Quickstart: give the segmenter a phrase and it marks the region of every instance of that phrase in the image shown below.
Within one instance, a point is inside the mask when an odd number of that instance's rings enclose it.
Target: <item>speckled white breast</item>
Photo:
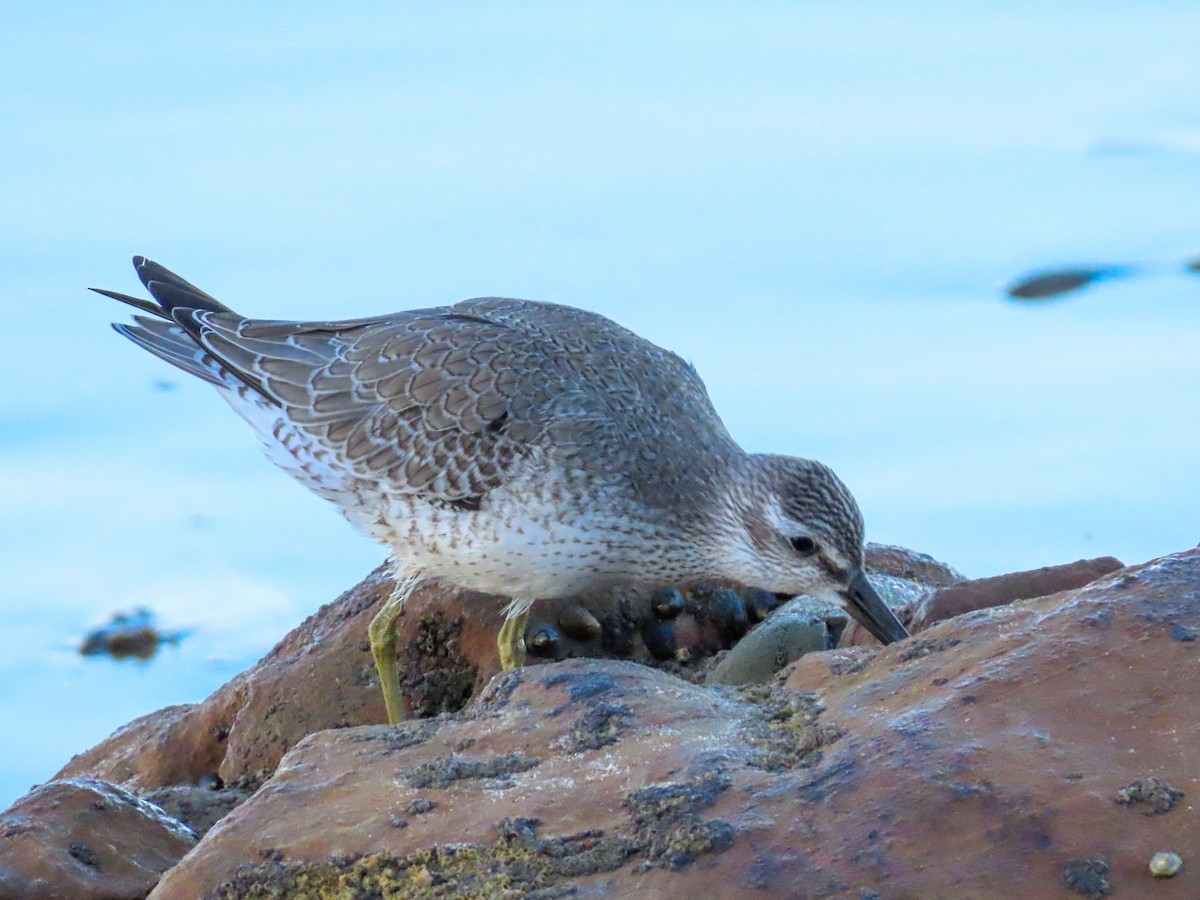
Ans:
[[[630,580],[655,537],[629,523],[625,517],[607,515],[605,502],[577,496],[569,505],[546,496],[553,479],[544,472],[535,485],[521,481],[491,494],[478,511],[461,511],[433,505],[409,494],[390,499],[385,523],[372,529],[372,534],[392,547],[398,566],[478,591],[531,599],[566,596]]]
[[[689,575],[699,576],[696,547],[678,542],[676,532],[621,514],[625,503],[616,490],[579,478],[572,479],[551,465],[538,465],[486,497],[479,510],[463,510],[429,502],[417,494],[392,492],[387,485],[352,472],[334,454],[279,416],[277,409],[242,391],[223,391],[231,406],[254,427],[270,459],[311,490],[333,503],[356,528],[390,547],[399,572],[440,579],[471,590],[529,599],[568,596],[620,583],[673,581]],[[581,494],[581,481],[590,485],[587,495]]]

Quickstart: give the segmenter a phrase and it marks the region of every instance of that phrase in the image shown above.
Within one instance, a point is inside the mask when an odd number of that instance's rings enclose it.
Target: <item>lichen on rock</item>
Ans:
[[[1115,800],[1122,805],[1129,806],[1140,804],[1147,806],[1143,813],[1148,816],[1163,814],[1172,810],[1178,801],[1186,795],[1183,791],[1159,779],[1151,777],[1137,779],[1115,793]]]
[[[623,799],[628,818],[625,827],[607,833],[599,828],[561,835],[540,835],[541,819],[511,815],[495,821],[493,842],[445,844],[407,854],[373,853],[308,862],[282,862],[249,864],[215,889],[213,896],[221,900],[256,900],[270,898],[376,897],[381,898],[508,897],[552,899],[576,894],[575,879],[614,871],[634,859],[640,871],[658,867],[682,870],[701,857],[724,852],[732,847],[735,829],[730,823],[701,815],[731,783],[719,773],[693,782],[664,782],[633,791]]]

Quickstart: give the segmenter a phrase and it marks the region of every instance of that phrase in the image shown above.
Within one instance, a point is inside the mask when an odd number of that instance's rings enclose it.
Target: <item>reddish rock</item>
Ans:
[[[367,637],[368,624],[395,586],[386,564],[293,630],[257,664],[232,679],[199,705],[170,707],[134,721],[91,750],[72,759],[55,777],[97,776],[143,792],[215,778],[228,785],[254,788],[270,775],[286,752],[304,737],[318,731],[387,721],[381,691]],[[731,645],[748,626],[745,604],[740,594],[698,591],[688,595],[681,611],[656,612],[652,591],[617,588],[598,597],[537,603],[532,611],[527,636],[552,628],[556,636],[552,656],[627,657],[650,663],[663,656],[673,665],[677,648],[685,651],[693,668],[717,650]],[[398,676],[415,718],[459,710],[500,669],[496,637],[502,623],[505,599],[426,583],[407,602],[396,639]],[[741,609],[741,631],[705,605],[708,593]],[[528,664],[541,662],[532,647]]]
[[[226,815],[236,806],[250,796],[250,790],[237,787],[219,787],[207,785],[175,785],[142,792],[142,799],[154,804],[189,828],[198,836],[202,836],[218,821]]]
[[[154,896],[242,896],[255,890],[316,891],[336,885],[392,896],[560,895],[567,890],[644,897],[702,896],[956,898],[1085,896],[1109,888],[1115,895],[1193,898],[1199,894],[1200,824],[1195,798],[1200,790],[1200,665],[1194,637],[1200,629],[1200,551],[1190,551],[1119,573],[1081,589],[971,613],[934,626],[915,639],[877,651],[855,648],[804,655],[791,669],[787,684],[733,691],[699,687],[630,662],[572,661],[502,675],[462,713],[391,727],[354,728],[314,735],[296,746],[263,789],[219,823],[163,881]],[[1179,853],[1185,865],[1173,879],[1152,879],[1146,864],[1163,849]]]
[[[1006,604],[1017,600],[1049,595],[1064,590],[1080,587],[1121,568],[1123,564],[1110,556],[1063,565],[973,580],[964,580],[953,570],[923,555],[899,548],[868,544],[867,565],[877,589],[911,633],[919,632],[936,622],[974,610]],[[880,646],[879,641],[858,623],[851,621],[842,634],[839,646]],[[889,576],[909,586],[910,590],[900,592],[899,602],[893,602],[886,589]]]
[[[133,789],[150,788],[179,783],[194,783],[207,772],[215,772],[221,760],[221,749],[201,725],[195,704],[169,706],[134,720],[91,749],[75,756],[55,775],[54,779],[85,777],[97,778]]]
[[[464,713],[392,727],[357,728],[314,735],[295,748],[259,792],[218,824],[191,855],[165,878],[153,896],[239,896],[257,889],[294,893],[350,885],[366,894],[387,884],[396,896],[527,896],[533,890],[602,889],[607,896],[730,896],[765,886],[779,896],[782,880],[805,870],[806,861],[770,858],[766,868],[756,863],[758,842],[772,843],[776,828],[795,828],[787,786],[803,784],[821,734],[812,724],[817,711],[807,697],[778,688],[742,695],[699,687],[630,662],[575,660],[505,673]]]
[[[284,754],[306,735],[320,730],[387,721],[367,634],[368,624],[395,584],[382,565],[358,585],[318,611],[290,633],[254,666],[230,680],[199,705],[171,707],[134,721],[91,750],[73,759],[56,777],[84,775],[102,776],[140,790],[194,784],[216,775],[225,784],[257,786],[275,767]],[[475,688],[499,669],[495,638],[502,619],[502,600],[430,584],[419,589],[410,600],[397,637],[400,677],[423,715],[462,707]]]
[[[794,665],[786,685],[817,692],[827,707],[820,721],[844,735],[828,747],[818,771],[826,801],[804,811],[819,859],[843,876],[848,868],[885,897],[1084,897],[1102,867],[1115,896],[1200,897],[1200,851],[1200,756],[1200,663],[1193,637],[1200,626],[1200,551],[1188,551],[1124,571],[1076,590],[965,614],[873,654],[860,649],[804,656]],[[1146,867],[1155,851],[1173,850],[1186,861],[1172,880],[1153,880]],[[1163,813],[1143,816],[1147,804]]]
[[[865,548],[865,564],[868,571],[884,574],[934,587],[940,587],[964,580],[964,576],[949,566],[936,560],[931,556],[901,547],[874,543],[868,543]]]
[[[1121,562],[1112,557],[1101,557],[1067,564],[956,583],[943,587],[927,596],[916,608],[911,624],[914,631],[920,631],[936,622],[978,609],[1003,605],[1014,601],[1039,597],[1084,586],[1123,567]]]
[[[891,648],[852,647],[804,656],[788,670],[787,686],[714,690],[628,663],[580,660],[506,674],[480,696],[476,689],[494,674],[501,601],[430,586],[413,595],[397,641],[401,675],[416,712],[440,715],[398,727],[357,727],[384,717],[366,636],[367,623],[392,586],[383,569],[309,619],[253,668],[195,707],[173,707],[138,720],[68,766],[63,773],[101,772],[153,796],[203,829],[274,771],[256,796],[223,818],[163,884],[157,896],[188,896],[201,888],[233,896],[265,883],[281,890],[339,883],[397,888],[399,896],[448,895],[594,888],[649,897],[757,892],[765,896],[971,897],[1084,895],[1098,891],[1188,898],[1200,895],[1200,828],[1195,811],[1200,697],[1200,549],[1093,580],[1092,569],[1066,566],[1075,582],[1016,577],[1016,594],[1091,581],[1086,587],[959,615]],[[697,660],[728,644],[770,608],[769,597],[711,589],[670,597],[629,590],[590,600],[536,605],[531,626],[557,633],[556,653],[590,652],[652,660],[671,649],[694,662],[662,664],[693,679]],[[889,550],[875,552],[874,576],[905,583],[897,601],[925,585],[956,576],[931,561]],[[1150,882],[1148,860],[1158,851],[1176,851],[1185,863],[1174,879]],[[24,819],[25,834],[42,827],[37,816]],[[208,793],[199,783],[231,785]]]
[[[0,895],[7,898],[81,900],[88,898],[145,898],[163,873],[196,844],[196,837],[178,821],[116,786],[97,780],[79,779],[46,783],[21,798],[0,817]]]

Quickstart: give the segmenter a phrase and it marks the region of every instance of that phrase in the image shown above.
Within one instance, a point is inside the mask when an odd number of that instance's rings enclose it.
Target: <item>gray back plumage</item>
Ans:
[[[453,305],[345,321],[291,322],[246,319],[159,265],[138,257],[134,266],[156,303],[108,291],[101,292],[150,314],[117,329],[140,345],[182,369],[226,390],[249,391],[279,408],[281,418],[359,477],[387,481],[389,489],[471,507],[523,468],[552,456],[558,464],[585,470],[604,468],[644,501],[672,497],[708,477],[691,464],[699,458],[714,464],[740,453],[720,421],[697,374],[685,361],[597,314],[565,306],[502,298],[480,298]]]

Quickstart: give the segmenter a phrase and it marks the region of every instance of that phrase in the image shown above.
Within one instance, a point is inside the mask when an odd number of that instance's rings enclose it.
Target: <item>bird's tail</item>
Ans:
[[[229,308],[201,290],[160,265],[141,256],[134,256],[133,263],[140,279],[153,298],[149,300],[105,289],[91,288],[94,292],[129,305],[150,315],[134,315],[133,324],[113,323],[113,329],[161,359],[217,387],[226,388],[236,386],[241,379],[198,343],[179,322],[182,315],[193,310],[233,313]]]

